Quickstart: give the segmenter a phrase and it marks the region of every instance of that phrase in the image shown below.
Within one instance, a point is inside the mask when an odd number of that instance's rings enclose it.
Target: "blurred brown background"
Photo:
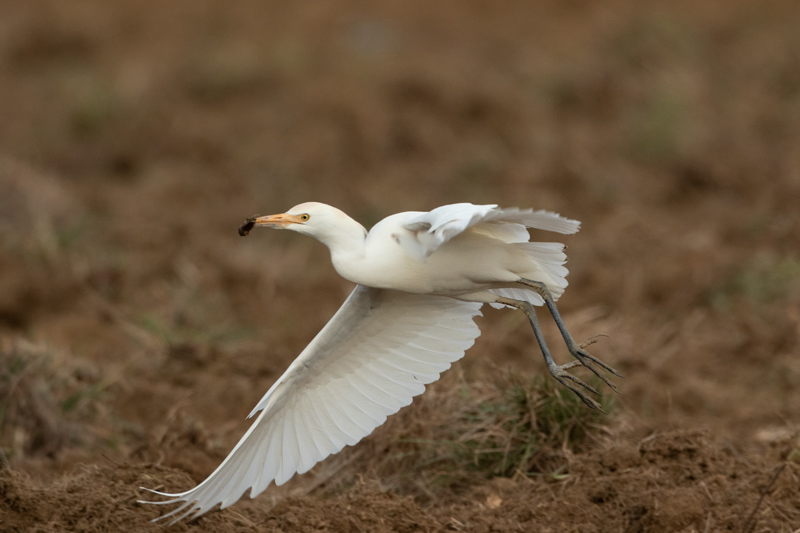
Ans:
[[[442,380],[372,436],[284,487],[193,523],[176,526],[175,531],[356,531],[795,531],[800,525],[800,8],[797,2],[380,2],[123,2],[0,1],[0,505],[0,531],[145,530],[162,509],[137,506],[138,486],[186,489],[210,473],[248,426],[242,418],[338,307],[352,287],[334,274],[324,246],[288,232],[255,231],[244,240],[235,231],[247,215],[277,213],[308,199],[333,204],[368,226],[389,214],[463,201],[548,209],[583,222],[582,232],[567,238],[571,284],[559,305],[576,339],[608,333],[591,351],[625,373],[619,397],[604,388],[609,415],[585,420],[584,440],[555,439],[515,472],[474,471],[469,461],[442,486],[441,432],[447,426],[470,433],[466,410],[497,402],[512,383],[525,383],[546,372],[523,316],[485,309],[482,338]],[[549,321],[544,321],[558,358],[565,354]],[[491,435],[499,449],[506,433]]]

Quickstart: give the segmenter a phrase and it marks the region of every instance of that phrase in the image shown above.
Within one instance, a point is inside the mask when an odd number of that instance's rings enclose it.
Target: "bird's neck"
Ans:
[[[332,257],[341,256],[360,256],[364,254],[365,250],[365,241],[367,233],[366,229],[359,223],[350,217],[342,218],[338,219],[336,225],[330,228],[330,230],[316,235],[317,239],[328,247]]]

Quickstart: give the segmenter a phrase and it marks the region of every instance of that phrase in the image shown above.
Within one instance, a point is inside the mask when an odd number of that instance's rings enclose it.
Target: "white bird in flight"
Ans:
[[[264,491],[273,480],[280,487],[296,473],[304,474],[324,458],[360,441],[423,391],[470,348],[481,332],[473,321],[483,304],[520,309],[527,315],[551,375],[581,398],[590,408],[601,408],[583,389],[598,395],[596,390],[566,371],[574,366],[585,366],[616,391],[614,387],[592,363],[617,376],[622,375],[575,343],[565,326],[554,303],[567,287],[564,247],[561,243],[531,242],[527,227],[570,235],[578,231],[580,223],[551,212],[464,203],[441,206],[429,212],[401,212],[381,220],[370,231],[337,208],[321,203],[302,203],[282,214],[250,218],[238,231],[245,236],[253,226],[287,229],[315,237],[329,248],[335,271],[357,285],[340,309],[267,392],[248,417],[260,415],[218,468],[195,488],[178,494],[145,489],[170,499],[146,504],[183,504],[156,520],[176,516],[172,523],[187,517],[197,518],[220,503],[222,510],[239,500],[248,488],[252,499]],[[533,307],[546,305],[575,361],[558,366],[550,355]]]

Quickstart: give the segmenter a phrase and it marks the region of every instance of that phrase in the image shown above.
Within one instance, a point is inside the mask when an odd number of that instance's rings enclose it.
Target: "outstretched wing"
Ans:
[[[415,234],[414,242],[404,242],[410,254],[419,258],[428,256],[446,242],[470,228],[481,232],[509,243],[528,242],[529,236],[526,227],[567,234],[578,232],[581,222],[566,218],[550,211],[513,208],[500,208],[496,205],[476,205],[468,203],[460,203],[438,207],[429,212],[419,214],[404,222],[404,227]]]
[[[367,436],[390,415],[407,405],[456,360],[460,359],[481,333],[472,318],[480,315],[480,303],[464,302],[445,297],[413,294],[357,286],[336,314],[264,396],[250,415],[262,410],[257,419],[223,462],[207,479],[191,490],[174,494],[150,491],[171,499],[156,504],[184,503],[161,518],[177,515],[173,523],[188,516],[199,517],[219,503],[224,508],[234,503],[249,489],[251,498],[263,492],[273,480],[280,486],[297,472],[305,473],[318,462]]]

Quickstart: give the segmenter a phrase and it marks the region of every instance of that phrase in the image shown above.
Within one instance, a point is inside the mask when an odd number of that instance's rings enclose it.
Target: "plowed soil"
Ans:
[[[0,2],[0,531],[359,531],[791,532],[800,530],[800,6],[796,1],[662,2],[367,2],[75,1]],[[296,234],[256,229],[244,240],[236,229],[249,215],[278,213],[309,199],[333,204],[368,226],[389,214],[463,201],[548,209],[582,221],[582,232],[567,238],[571,284],[558,304],[575,339],[606,333],[590,350],[623,372],[618,394],[601,387],[606,414],[590,413],[551,385],[525,318],[509,310],[484,309],[481,337],[460,361],[423,395],[367,438],[286,484],[189,523],[151,523],[165,508],[138,504],[144,487],[172,491],[189,489],[214,470],[249,425],[243,418],[353,289],[333,271],[324,246]],[[541,317],[557,359],[567,355],[551,322]],[[504,405],[524,406],[512,428],[495,414]],[[526,454],[514,455],[521,427],[528,428]]]

